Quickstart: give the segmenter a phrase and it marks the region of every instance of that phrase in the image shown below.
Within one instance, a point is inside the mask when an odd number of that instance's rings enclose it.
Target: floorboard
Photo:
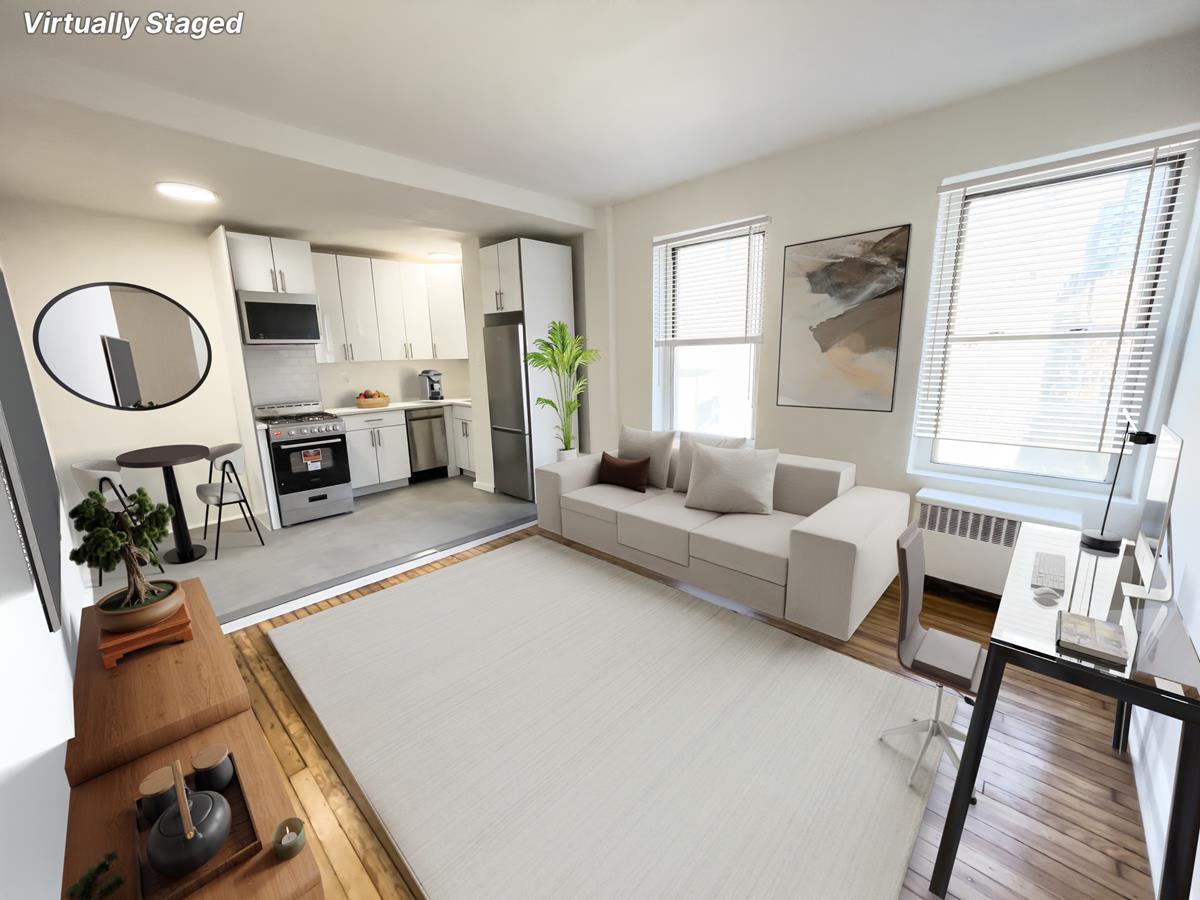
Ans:
[[[1112,701],[1031,673],[1015,671],[1005,677],[981,769],[978,804],[969,815],[948,896],[963,900],[1014,900],[1018,898],[1153,898],[1153,893],[1131,764],[1111,748]],[[335,755],[318,728],[309,728],[312,712],[266,636],[270,630],[540,533],[531,528],[231,634],[227,639],[251,692],[253,710],[292,790],[299,814],[309,823],[309,842],[320,866],[328,898],[409,900],[412,896],[381,835],[375,833],[330,761]],[[909,678],[894,654],[899,597],[894,583],[851,639],[845,643],[799,628],[789,629],[833,650]],[[901,898],[930,898],[927,888],[955,775],[943,759],[919,833]],[[924,598],[925,624],[976,640],[986,641],[995,615],[989,608],[930,592]],[[971,709],[960,701],[955,719],[965,731]],[[600,553],[572,544],[583,552],[635,569]]]

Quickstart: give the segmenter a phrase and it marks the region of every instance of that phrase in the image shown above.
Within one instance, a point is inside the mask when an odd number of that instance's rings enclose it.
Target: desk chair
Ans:
[[[207,482],[196,486],[197,497],[205,504],[204,538],[206,540],[211,507],[217,508],[216,539],[213,560],[219,558],[219,551],[223,506],[237,504],[249,529],[255,532],[262,546],[266,544],[251,511],[241,482],[237,463],[244,456],[241,443],[230,443],[210,448],[207,458],[210,464]],[[213,478],[219,472],[220,480],[214,483]]]
[[[925,739],[907,781],[911,785],[929,745],[934,742],[949,756],[957,769],[960,759],[950,739],[966,741],[966,733],[942,721],[940,715],[945,687],[972,696],[977,692],[987,652],[980,644],[948,633],[923,627],[920,622],[925,580],[925,560],[922,531],[913,523],[901,535],[897,542],[901,595],[897,655],[902,666],[933,681],[937,687],[931,718],[884,730],[879,739],[901,734],[924,733]]]
[[[132,518],[131,498],[121,479],[121,467],[114,459],[91,459],[71,464],[72,476],[84,497],[95,490],[104,497],[107,508],[112,512],[124,512]],[[103,587],[103,570],[99,570],[98,586]],[[162,574],[166,571],[159,560],[156,564]],[[157,544],[152,541],[152,546],[157,557],[158,553]]]

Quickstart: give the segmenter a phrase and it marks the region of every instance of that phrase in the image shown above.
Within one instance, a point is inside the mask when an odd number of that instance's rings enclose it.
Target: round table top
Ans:
[[[207,446],[195,444],[176,444],[137,449],[121,454],[115,459],[120,466],[128,468],[159,468],[187,463],[207,458],[209,451]]]

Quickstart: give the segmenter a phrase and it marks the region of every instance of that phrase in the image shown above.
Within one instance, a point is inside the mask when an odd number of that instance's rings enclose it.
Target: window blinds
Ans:
[[[655,241],[653,247],[654,319],[654,338],[656,346],[696,343],[761,341],[766,218]]]
[[[1193,162],[1195,139],[1131,150],[1017,177],[949,188],[941,196],[915,426],[917,437],[1096,452],[1117,452],[1128,415],[1140,425],[1154,366],[1164,309],[1181,240],[1181,202]]]

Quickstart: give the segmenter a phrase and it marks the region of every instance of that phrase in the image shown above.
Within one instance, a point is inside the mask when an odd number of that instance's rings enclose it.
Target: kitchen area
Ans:
[[[301,240],[232,231],[219,227],[208,241],[219,283],[228,285],[228,300],[236,305],[241,362],[244,366],[254,441],[245,441],[245,465],[261,478],[265,496],[265,546],[237,519],[225,523],[219,559],[205,562],[203,575],[221,620],[227,621],[522,524],[536,518],[532,495],[510,496],[476,480],[476,457],[492,448],[476,436],[461,263],[454,259],[415,260],[347,251],[324,252]],[[250,578],[261,584],[265,570],[272,588],[247,600],[245,586]]]

